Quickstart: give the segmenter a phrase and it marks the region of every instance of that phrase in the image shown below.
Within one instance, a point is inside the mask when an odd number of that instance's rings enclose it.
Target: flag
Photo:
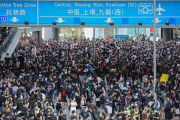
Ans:
[[[21,36],[21,40],[26,40],[24,39],[26,38]]]
[[[71,49],[74,49],[74,43],[71,43]]]
[[[35,46],[32,50],[32,53],[35,57],[36,55],[36,51],[37,53],[36,48]]]
[[[88,85],[87,91],[88,89],[89,94],[91,94],[91,90],[89,86]]]

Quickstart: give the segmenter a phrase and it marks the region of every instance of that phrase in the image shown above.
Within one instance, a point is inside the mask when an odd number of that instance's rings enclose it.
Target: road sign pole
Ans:
[[[138,29],[138,49],[139,47],[139,43],[140,39],[139,32],[139,26]]]
[[[25,52],[26,50],[26,27],[24,31],[25,35]]]
[[[93,40],[93,46],[94,54],[93,55],[95,60],[95,28],[93,28],[93,38],[94,42]]]
[[[156,0],[154,0],[154,23],[153,34],[154,46],[154,50],[153,48],[154,52],[154,76],[153,79],[154,77],[153,88],[153,98],[156,102],[157,99],[155,91],[156,83]]]

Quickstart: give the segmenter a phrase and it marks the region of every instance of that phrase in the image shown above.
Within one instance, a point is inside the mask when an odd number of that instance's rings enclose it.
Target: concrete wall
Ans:
[[[104,28],[104,38],[105,40],[108,35],[114,36],[114,28]]]
[[[42,33],[42,37],[45,41],[46,40],[52,39],[52,27],[43,27]]]
[[[38,31],[38,37],[39,35],[38,42],[41,47],[42,43],[42,31]]]
[[[116,31],[117,35],[127,35],[127,28],[117,28],[117,33]]]
[[[35,44],[39,44],[38,40],[39,38],[39,31],[33,31],[32,33],[32,37],[33,35],[35,38]]]
[[[102,38],[100,37],[104,38],[104,28],[95,28],[95,38],[100,38],[98,37]]]
[[[84,28],[84,35],[85,37],[90,39],[91,41],[93,37],[93,28]]]

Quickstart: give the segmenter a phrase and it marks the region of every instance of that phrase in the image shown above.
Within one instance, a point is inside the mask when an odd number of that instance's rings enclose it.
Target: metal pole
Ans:
[[[94,38],[93,44],[93,48],[94,52],[93,55],[95,60],[95,28],[93,28],[93,40]]]
[[[138,29],[138,49],[139,47],[139,38],[140,40],[139,31],[139,26]]]
[[[24,34],[25,32],[25,51],[26,51],[26,27],[24,31],[25,31]]]
[[[154,0],[154,25],[153,32],[154,46],[154,76],[153,89],[153,98],[156,102],[157,99],[155,91],[156,83],[156,0]]]

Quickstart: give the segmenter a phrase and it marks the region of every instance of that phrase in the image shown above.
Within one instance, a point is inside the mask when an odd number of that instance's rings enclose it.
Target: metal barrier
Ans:
[[[0,55],[1,57],[2,53],[5,53],[6,52],[8,47],[11,43],[13,39],[13,38],[15,35],[17,31],[17,28],[13,28],[7,38],[4,44],[3,42],[1,46],[0,44]]]

